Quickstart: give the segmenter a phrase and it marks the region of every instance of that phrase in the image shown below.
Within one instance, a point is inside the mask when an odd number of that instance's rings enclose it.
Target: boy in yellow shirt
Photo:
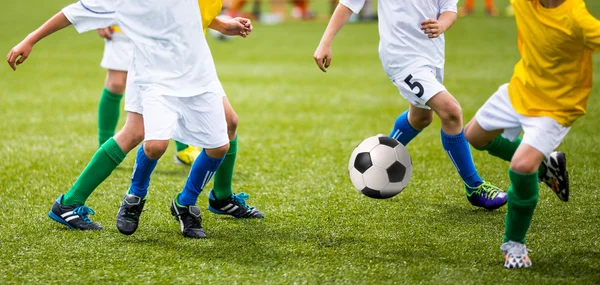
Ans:
[[[474,147],[510,162],[509,176],[511,183],[508,192],[508,206],[505,229],[504,243],[500,248],[505,255],[505,268],[518,268],[532,266],[524,242],[538,201],[538,179],[547,183],[564,202],[568,200],[568,178],[565,155],[561,152],[553,152],[560,144],[577,118],[585,114],[592,83],[592,54],[600,48],[600,22],[588,13],[583,0],[510,0],[514,9],[518,35],[518,44],[522,59],[515,66],[513,75],[509,83],[501,86],[498,90],[480,109],[465,129],[465,136]],[[522,141],[519,135],[523,129],[524,135]]]

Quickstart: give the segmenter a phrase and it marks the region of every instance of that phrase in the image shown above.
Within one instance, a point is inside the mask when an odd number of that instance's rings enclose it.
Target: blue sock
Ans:
[[[483,182],[474,165],[469,145],[464,136],[464,131],[454,136],[448,135],[441,131],[442,144],[445,150],[464,182],[466,184],[470,187],[477,187]]]
[[[212,158],[206,154],[205,150],[203,150],[193,164],[189,175],[183,190],[178,197],[177,204],[184,206],[195,205],[198,197],[204,187],[210,180],[221,163],[224,158]]]
[[[147,195],[150,178],[151,175],[158,162],[158,158],[154,160],[147,157],[144,151],[144,145],[142,144],[138,150],[135,163],[131,181],[131,185],[129,189],[129,193],[143,198]]]
[[[405,146],[415,137],[421,132],[414,129],[410,124],[408,120],[408,109],[398,117],[395,122],[394,127],[389,136],[397,140]]]

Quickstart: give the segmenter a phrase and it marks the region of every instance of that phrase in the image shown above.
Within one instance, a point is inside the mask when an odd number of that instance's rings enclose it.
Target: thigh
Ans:
[[[548,117],[531,117],[521,116],[521,121],[523,126],[524,134],[522,143],[529,145],[542,153],[547,157],[559,146],[570,129],[570,127],[564,127],[555,120]]]
[[[508,95],[508,85],[504,84],[495,92],[477,112],[475,116],[475,119],[481,128],[486,131],[490,131],[503,130],[503,136],[509,140],[514,141],[519,136],[522,129],[518,114],[514,109]]]
[[[177,128],[178,122],[178,106],[173,103],[170,96],[144,94],[142,98],[142,111],[144,126],[144,140],[168,140],[174,137],[173,135]]]
[[[422,67],[413,71],[403,79],[397,79],[392,81],[398,88],[402,96],[408,100],[412,106],[424,109],[429,109],[427,102],[437,94],[447,89],[442,84],[438,79],[435,72],[432,68]]]
[[[121,71],[128,71],[129,66],[132,60],[133,54],[133,44],[130,39],[123,34],[119,33],[113,33],[113,40],[105,40],[105,43],[103,57],[101,62],[101,66],[106,69],[116,70]]]
[[[188,97],[177,98],[178,104],[179,119],[177,123],[177,128],[173,138],[187,144],[209,149],[221,147],[229,142],[229,138],[227,132],[227,126],[222,94],[218,93],[204,93],[204,94]]]

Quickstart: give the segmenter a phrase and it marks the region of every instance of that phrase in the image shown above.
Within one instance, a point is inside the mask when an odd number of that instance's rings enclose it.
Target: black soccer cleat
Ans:
[[[48,214],[50,218],[59,223],[66,225],[69,229],[90,230],[101,230],[104,228],[99,224],[90,220],[88,216],[89,214],[94,215],[95,213],[92,209],[84,205],[77,205],[65,206],[60,203],[62,203],[63,195],[60,195],[53,205],[51,209]]]
[[[566,166],[566,156],[564,152],[553,152],[541,163],[545,165],[546,171],[545,173],[539,175],[539,180],[544,183],[554,191],[560,200],[567,202],[569,198],[569,177],[568,172]]]
[[[199,207],[195,205],[185,206],[181,206],[176,203],[177,197],[172,201],[171,208],[171,213],[180,224],[183,236],[191,238],[207,238],[202,227],[201,222],[202,221]]]
[[[216,214],[230,215],[236,218],[244,219],[251,218],[265,218],[264,214],[257,209],[246,204],[246,201],[249,197],[249,195],[245,193],[234,194],[230,195],[227,199],[223,200],[217,200],[214,195],[213,191],[211,191],[209,197],[209,205],[208,210]]]
[[[123,234],[128,235],[132,235],[137,229],[139,224],[139,220],[145,204],[146,199],[144,199],[138,196],[130,194],[126,194],[123,199],[120,207],[116,217],[116,224],[119,231]]]

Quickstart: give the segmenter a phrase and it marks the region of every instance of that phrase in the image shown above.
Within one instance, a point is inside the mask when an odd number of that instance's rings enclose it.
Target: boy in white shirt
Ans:
[[[128,112],[126,124],[121,131],[102,145],[72,188],[95,189],[121,163],[125,156],[143,137],[145,141],[137,157],[130,190],[135,189],[140,198],[137,217],[141,214],[151,175],[157,161],[165,151],[171,138],[189,144],[205,148],[194,163],[182,192],[172,201],[171,212],[180,222],[183,236],[202,239],[205,235],[202,227],[199,208],[195,205],[199,194],[217,169],[229,147],[229,141],[222,99],[224,92],[218,79],[210,51],[204,37],[198,2],[194,0],[167,0],[159,1],[137,0],[83,0],[66,7],[12,49],[6,59],[13,70],[28,57],[34,44],[46,36],[73,24],[79,33],[117,24],[135,45],[133,59],[129,71],[125,108]],[[83,229],[101,229],[100,225],[91,221],[88,216],[94,212],[84,205],[62,206],[62,194],[48,214],[51,218],[72,228]],[[230,25],[229,32],[245,36],[252,31],[250,21],[238,21]],[[137,228],[137,220],[127,229],[131,235]]]
[[[380,57],[385,71],[390,79],[398,88],[400,92],[410,103],[409,110],[401,114],[397,119],[390,136],[406,145],[432,122],[434,111],[442,123],[441,135],[443,147],[463,180],[467,197],[471,204],[491,210],[496,209],[506,204],[506,194],[495,186],[482,180],[474,166],[468,142],[464,138],[461,107],[459,103],[446,89],[443,84],[443,77],[445,57],[444,52],[445,47],[444,32],[450,28],[456,19],[456,0],[423,1],[419,0],[379,0],[378,5],[380,44],[379,49]],[[332,57],[331,44],[336,34],[348,20],[353,13],[359,13],[366,0],[340,0],[317,49],[314,54],[315,62],[324,73],[330,65]]]

